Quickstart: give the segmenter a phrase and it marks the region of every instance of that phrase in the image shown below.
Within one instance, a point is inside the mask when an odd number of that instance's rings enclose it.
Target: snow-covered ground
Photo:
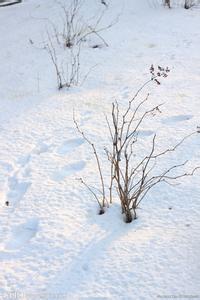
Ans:
[[[0,8],[0,299],[117,299],[152,300],[173,295],[179,299],[200,299],[200,198],[199,171],[192,177],[185,177],[177,187],[161,185],[151,191],[140,205],[138,219],[130,224],[124,224],[117,198],[104,215],[97,215],[98,207],[91,195],[76,179],[81,176],[90,184],[98,186],[98,175],[92,151],[76,130],[73,121],[73,109],[81,126],[96,145],[103,165],[108,165],[103,148],[108,144],[108,132],[104,116],[110,114],[112,102],[117,99],[124,108],[135,92],[149,77],[149,67],[152,63],[171,67],[170,76],[159,86],[151,85],[144,91],[151,93],[152,104],[164,103],[161,116],[144,124],[141,147],[141,152],[150,145],[153,133],[157,132],[160,141],[159,146],[164,149],[194,130],[199,125],[200,65],[200,11],[197,7],[190,10],[176,7],[170,10],[161,6],[160,1],[140,0],[110,0],[104,22],[107,24],[119,15],[119,20],[114,26],[101,34],[110,46],[97,49],[90,48],[94,40],[86,42],[81,52],[81,72],[85,74],[92,69],[84,85],[66,90],[57,91],[54,69],[47,52],[42,49],[49,20],[59,23],[59,11],[57,2],[53,0],[27,0],[15,6]],[[196,135],[187,140],[176,153],[167,157],[162,164],[189,159],[189,170],[200,164],[200,136]],[[88,16],[94,15],[103,6],[99,0],[85,0],[85,9]],[[106,168],[104,176],[108,175]],[[4,205],[9,200],[9,206]]]

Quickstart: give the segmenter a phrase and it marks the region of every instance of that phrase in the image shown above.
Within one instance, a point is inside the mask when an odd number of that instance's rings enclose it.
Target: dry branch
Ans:
[[[102,170],[98,154],[95,146],[88,138],[83,131],[82,132],[75,117],[75,115],[73,112],[73,120],[77,130],[82,136],[85,141],[90,145],[93,151],[93,153],[95,157],[98,169],[99,177],[100,175],[101,189],[102,198],[103,199],[99,200],[96,194],[81,178],[81,182],[86,186],[96,199],[100,207],[100,211],[101,215],[103,213],[106,206],[108,206],[108,202],[106,198],[105,187],[104,181],[102,173]]]

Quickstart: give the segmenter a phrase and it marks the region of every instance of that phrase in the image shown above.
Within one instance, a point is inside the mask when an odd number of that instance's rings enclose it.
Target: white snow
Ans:
[[[162,6],[160,1],[140,0],[109,0],[108,10],[103,21],[107,24],[119,15],[119,20],[114,26],[101,34],[109,45],[96,50],[89,47],[97,41],[90,38],[81,51],[81,71],[83,76],[92,68],[84,85],[58,91],[53,66],[47,53],[43,48],[49,21],[60,22],[58,3],[53,0],[27,0],[20,4],[0,8],[0,299],[91,299],[115,299],[152,300],[173,295],[180,299],[200,298],[200,198],[199,171],[192,177],[186,177],[175,187],[161,185],[151,191],[140,205],[138,219],[129,224],[124,223],[117,198],[104,215],[98,215],[98,206],[92,196],[76,179],[82,177],[91,185],[98,187],[99,183],[97,169],[92,151],[76,130],[73,120],[73,110],[81,127],[96,145],[103,165],[107,166],[107,159],[103,149],[108,144],[108,132],[104,116],[110,114],[112,102],[117,99],[124,108],[138,88],[149,78],[148,69],[151,64],[167,66],[171,69],[170,75],[159,87],[151,84],[143,93],[149,92],[152,105],[164,103],[161,115],[145,123],[138,134],[141,141],[141,154],[150,145],[152,136],[156,131],[159,138],[159,147],[163,149],[174,144],[184,136],[195,130],[200,124],[199,100],[200,90],[200,19],[198,6],[186,11],[176,5],[170,10]],[[188,169],[200,165],[200,136],[196,135],[187,140],[176,153],[170,155],[162,161],[162,167],[189,159]],[[101,0],[85,0],[83,11],[89,18],[102,8]],[[104,174],[107,179],[110,172],[105,166]]]

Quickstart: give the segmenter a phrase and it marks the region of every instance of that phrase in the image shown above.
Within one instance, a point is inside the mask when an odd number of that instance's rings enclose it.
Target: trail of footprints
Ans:
[[[30,177],[31,173],[30,163],[33,157],[39,155],[43,153],[52,151],[52,147],[41,141],[36,148],[28,154],[20,157],[16,160],[16,163],[12,165],[12,164],[0,161],[0,167],[4,174],[7,174],[7,179],[4,185],[3,191],[0,191],[0,206],[4,208],[4,213],[12,214],[19,205],[21,201],[27,192],[31,185],[31,181]],[[21,248],[29,242],[36,234],[38,229],[39,223],[38,218],[33,218],[25,220],[27,221],[13,228],[11,225],[11,231],[9,235],[9,239],[5,243],[4,250],[16,250]],[[61,169],[54,173],[53,180],[58,181],[62,181],[65,177],[73,174],[78,172],[84,168],[86,163],[80,160],[66,165]],[[74,151],[85,142],[83,139],[77,139],[73,138],[66,141],[60,146],[56,149],[56,153],[62,156],[64,155],[68,155]]]
[[[13,164],[7,164],[7,170],[5,170],[5,163],[0,162],[0,166],[4,166],[4,171],[7,171],[8,175],[7,181],[5,185],[4,193],[5,195],[4,200],[5,198],[5,203],[7,206],[11,206],[14,210],[20,203],[20,202],[28,190],[31,185],[30,174],[31,176],[31,169],[29,165],[30,162],[34,155],[40,155],[41,153],[49,151],[49,146],[45,144],[42,142],[40,142],[35,149],[33,149],[30,153],[17,158],[16,162]]]
[[[43,142],[42,142],[30,153],[26,155],[22,156],[18,158],[15,165],[3,162],[0,161],[0,167],[9,174],[7,180],[6,185],[4,189],[4,197],[2,196],[3,192],[1,194],[1,198],[4,198],[5,202],[7,206],[11,205],[16,207],[19,203],[19,202],[24,196],[31,185],[30,177],[31,173],[31,168],[30,170],[29,164],[33,156],[42,154],[43,153],[51,151],[51,146],[49,146]],[[76,173],[84,168],[86,164],[84,161],[80,160],[72,163],[70,163],[64,166],[59,170],[54,173],[53,179],[57,181],[63,180],[67,176]],[[56,151],[59,155],[63,156],[64,155],[68,155],[74,151],[85,142],[83,139],[79,139],[73,138],[75,139],[70,139],[64,142]]]
[[[30,171],[27,165],[28,160],[23,158],[16,162],[16,166],[6,163],[0,162],[0,166],[3,170],[8,172],[8,177],[6,182],[5,187],[1,194],[1,204],[4,208],[3,212],[5,219],[5,223],[8,225],[13,213],[26,193],[32,182],[29,179]],[[22,224],[16,227],[8,226],[8,229],[6,231],[6,227],[2,226],[1,229],[1,237],[0,242],[3,242],[3,246],[4,250],[17,250],[23,246],[35,235],[37,230],[31,219],[28,219],[25,224]],[[8,238],[4,237],[6,236],[8,230]],[[4,207],[7,206],[7,208]]]

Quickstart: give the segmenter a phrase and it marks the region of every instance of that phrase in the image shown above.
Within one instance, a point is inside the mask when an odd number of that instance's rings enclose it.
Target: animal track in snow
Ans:
[[[13,174],[15,175],[9,177],[8,180],[8,186],[7,191],[6,200],[13,205],[14,203],[14,205],[23,198],[28,189],[31,184],[31,182],[24,181],[17,178],[16,174]]]
[[[92,112],[90,111],[86,111],[83,113],[81,113],[81,118],[80,125],[82,126],[86,124],[84,123],[86,123],[90,120],[92,116]]]
[[[165,124],[171,124],[184,121],[187,121],[193,118],[193,115],[175,115],[177,116],[172,116],[164,119],[162,122]]]
[[[58,149],[58,154],[64,155],[71,152],[72,151],[76,148],[80,146],[84,143],[84,140],[80,138],[75,138],[64,142]]]
[[[40,155],[41,154],[49,151],[51,147],[52,146],[47,144],[43,141],[40,141],[33,151],[32,154]]]
[[[31,184],[31,182],[27,180],[31,173],[31,169],[29,165],[31,161],[33,155],[40,155],[40,154],[48,151],[50,146],[49,146],[43,142],[40,142],[35,148],[34,150],[27,154],[21,156],[17,158],[14,168],[12,165],[5,163],[1,163],[8,171],[8,176],[7,183],[4,190],[4,194],[3,201],[9,203],[7,204],[16,207],[19,201],[23,198]]]
[[[85,168],[86,163],[83,161],[77,161],[79,162],[72,163],[68,165],[65,166],[58,171],[54,173],[52,179],[56,181],[61,181],[65,179],[65,177],[69,176],[80,171]]]
[[[38,225],[39,225],[38,219],[34,218],[32,218],[30,219],[24,223],[15,227],[10,238],[5,247],[8,250],[13,250],[18,249],[22,247],[30,241],[36,234],[38,229]]]
[[[145,137],[143,138],[148,137],[154,134],[154,131],[148,130],[141,130],[138,132],[138,136],[141,137]]]
[[[17,163],[22,167],[23,167],[27,164],[28,164],[31,158],[31,154],[27,154],[27,155],[22,156],[17,159]]]
[[[13,167],[12,164],[2,161],[0,161],[0,165],[3,170],[9,172],[13,171]]]

